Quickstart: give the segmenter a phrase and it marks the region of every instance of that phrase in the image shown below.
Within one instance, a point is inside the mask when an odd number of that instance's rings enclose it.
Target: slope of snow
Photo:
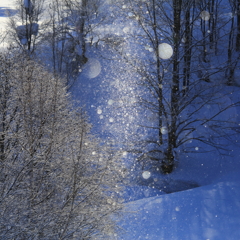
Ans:
[[[186,159],[180,159],[178,167],[171,175],[163,175],[154,173],[147,179],[141,179],[141,184],[149,187],[153,187],[155,191],[150,191],[151,195],[145,195],[145,198],[135,201],[131,201],[134,197],[129,198],[130,202],[126,203],[125,210],[125,214],[120,225],[122,231],[116,239],[119,240],[141,239],[160,240],[225,240],[240,239],[240,172],[239,149],[233,145],[228,157],[219,155],[215,152],[198,154],[190,153]],[[183,190],[192,187],[186,183],[196,183],[201,186],[187,190]],[[164,191],[169,194],[163,195]],[[158,192],[156,189],[163,190]]]
[[[139,239],[162,240],[227,240],[240,239],[240,171],[226,176],[223,180],[217,183],[189,190],[156,197],[148,198],[129,203],[126,206],[127,217],[125,216],[121,225],[125,230],[119,239],[126,240]]]

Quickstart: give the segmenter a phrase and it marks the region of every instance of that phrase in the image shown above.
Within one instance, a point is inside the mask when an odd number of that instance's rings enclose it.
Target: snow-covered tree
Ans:
[[[37,1],[33,0],[16,0],[16,7],[17,13],[9,18],[8,29],[8,37],[11,41],[12,48],[18,46],[20,49],[27,50],[29,54],[34,52],[41,38],[41,34],[40,31],[44,31],[43,17],[44,11],[44,4],[45,0],[41,0]],[[41,27],[40,25],[41,22]]]
[[[0,169],[0,238],[6,239],[112,239],[115,229],[114,215],[121,206],[120,199],[117,192],[119,188],[118,183],[121,177],[121,165],[118,165],[118,158],[109,147],[101,146],[96,138],[90,134],[90,127],[82,110],[73,108],[67,93],[64,80],[45,71],[43,67],[33,61],[27,56],[19,56],[8,58],[1,56],[0,61],[1,100]]]
[[[87,47],[93,43],[94,30],[104,22],[106,13],[101,12],[103,0],[85,0],[81,1],[77,0],[52,0],[48,7],[49,21],[49,28],[48,35],[46,35],[46,42],[51,50],[51,56],[53,68],[55,72],[66,76],[69,87],[71,86],[78,75],[82,70],[83,65],[87,62],[88,59],[86,55]]]

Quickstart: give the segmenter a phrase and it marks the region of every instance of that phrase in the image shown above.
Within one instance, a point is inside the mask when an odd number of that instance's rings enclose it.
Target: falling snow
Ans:
[[[201,19],[205,21],[208,21],[210,18],[210,13],[207,11],[202,11],[200,15]]]
[[[108,101],[108,105],[112,105],[114,102],[115,101],[111,99],[109,100]]]
[[[92,58],[89,58],[87,63],[84,65],[83,69],[84,73],[88,78],[93,79],[91,78],[96,78],[101,72],[101,66],[100,62],[96,59]]]
[[[173,53],[173,48],[167,43],[160,43],[158,47],[159,57],[163,59],[168,59],[172,57]]]
[[[152,174],[148,171],[144,171],[142,174],[142,177],[145,179],[149,179],[151,175]]]
[[[162,127],[161,129],[161,133],[164,135],[168,133],[168,131],[167,127]]]
[[[101,109],[97,109],[97,114],[102,114],[102,110]]]

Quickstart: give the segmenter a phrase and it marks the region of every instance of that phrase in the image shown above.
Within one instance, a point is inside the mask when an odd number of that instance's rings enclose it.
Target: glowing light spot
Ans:
[[[182,38],[181,42],[184,43],[186,42],[186,38],[184,38],[186,37]]]
[[[200,17],[203,19],[201,20],[208,21],[210,18],[210,13],[207,11],[202,11],[200,15]]]
[[[126,26],[126,27],[123,28],[123,32],[126,33],[126,34],[130,32],[130,28]]]
[[[176,206],[175,211],[180,211],[180,209],[181,208],[177,207]]]
[[[163,59],[168,59],[172,57],[173,53],[173,49],[169,44],[165,43],[160,43],[158,47],[159,57]]]
[[[111,105],[115,102],[111,99],[109,100],[108,101],[108,105]]]
[[[109,122],[114,122],[114,119],[113,118],[109,118]]]
[[[102,110],[100,109],[98,109],[97,112],[97,114],[102,114]]]
[[[100,62],[96,59],[92,58],[89,58],[87,62],[84,66],[83,68],[84,72],[85,75],[89,78],[94,78],[98,76],[101,72],[101,66]]]
[[[168,132],[167,127],[162,127],[161,130],[162,135],[163,134],[167,134]]]
[[[122,154],[123,156],[127,156],[127,152],[125,150]]]
[[[142,177],[145,179],[146,179],[150,178],[151,174],[149,171],[145,171],[142,173]]]

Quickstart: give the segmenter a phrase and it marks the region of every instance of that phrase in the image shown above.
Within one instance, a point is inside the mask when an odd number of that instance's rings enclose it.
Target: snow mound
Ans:
[[[214,184],[189,190],[161,196],[144,199],[128,203],[125,208],[126,214],[120,226],[126,231],[119,235],[119,239],[130,240],[134,239],[169,240],[201,240],[206,239],[213,240],[240,239],[240,220],[239,216],[240,210],[240,181],[235,181],[234,177],[229,181],[224,181]]]

